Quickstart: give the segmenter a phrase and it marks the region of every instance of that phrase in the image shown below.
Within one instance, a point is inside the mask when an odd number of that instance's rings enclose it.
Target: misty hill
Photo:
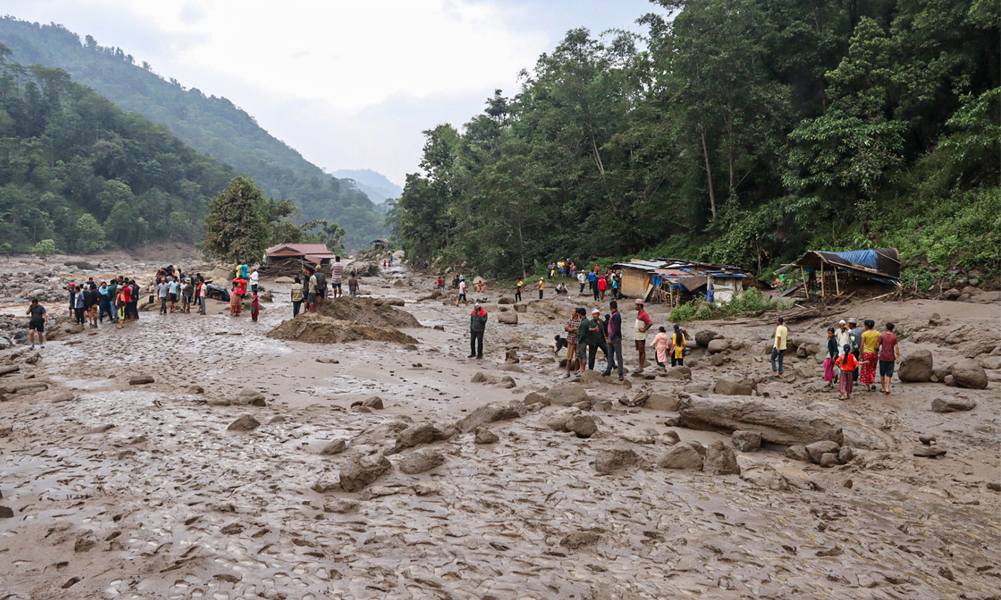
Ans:
[[[129,246],[151,240],[170,239],[191,242],[201,239],[203,222],[210,200],[235,176],[231,168],[185,145],[163,125],[153,123],[136,113],[124,111],[89,88],[73,82],[65,71],[38,65],[24,66],[8,61],[9,51],[0,43],[0,249],[3,253],[33,251],[43,254],[57,251],[88,252],[110,246]]]
[[[120,48],[104,47],[88,35],[85,39],[59,25],[41,25],[5,17],[0,19],[0,41],[12,50],[11,60],[24,64],[37,64],[64,69],[78,82],[93,88],[122,108],[139,113],[154,122],[164,123],[180,139],[195,149],[234,167],[236,171],[250,176],[264,192],[276,198],[291,198],[305,219],[325,219],[337,222],[346,229],[347,247],[364,247],[370,239],[384,236],[382,217],[364,192],[352,183],[330,176],[258,125],[254,118],[225,98],[206,95],[196,88],[186,89],[176,79],[163,79],[146,63],[136,65],[133,57]]]
[[[375,171],[368,169],[355,170],[341,169],[331,173],[337,178],[353,180],[359,189],[365,192],[374,203],[381,203],[386,200],[399,198],[402,193],[403,189],[392,182],[385,176]]]

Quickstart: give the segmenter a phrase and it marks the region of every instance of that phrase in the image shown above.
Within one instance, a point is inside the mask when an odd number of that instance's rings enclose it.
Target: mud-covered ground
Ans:
[[[881,599],[998,598],[1001,579],[999,426],[1001,363],[997,294],[970,302],[867,302],[790,323],[790,335],[804,346],[823,343],[826,326],[848,316],[896,321],[904,334],[902,353],[931,349],[938,367],[972,355],[991,381],[984,390],[894,381],[893,396],[862,392],[846,403],[823,387],[815,355],[787,358],[787,379],[773,381],[765,352],[773,318],[685,325],[691,333],[712,328],[736,346],[714,358],[701,348],[690,353],[691,377],[627,377],[625,383],[592,376],[574,384],[563,380],[551,345],[571,305],[593,306],[579,297],[532,303],[524,313],[496,303],[505,293],[481,293],[490,315],[484,360],[468,360],[468,309],[429,298],[432,280],[398,269],[362,280],[362,295],[401,299],[423,327],[402,329],[416,344],[369,341],[320,344],[269,338],[265,334],[292,315],[286,285],[263,281],[276,294],[257,322],[228,316],[224,304],[211,302],[209,316],[144,312],[139,323],[67,334],[36,353],[19,344],[0,352],[0,365],[20,368],[0,378],[0,503],[12,516],[0,520],[0,600],[82,598],[456,599],[823,598]],[[785,457],[785,447],[770,443],[758,452],[736,452],[741,475],[660,468],[658,458],[677,443],[730,441],[729,431],[698,431],[677,426],[677,400],[712,396],[717,379],[749,381],[756,388],[749,400],[809,410],[843,425],[855,458],[831,469]],[[384,451],[393,467],[359,492],[342,492],[339,475],[357,456]],[[511,405],[518,417],[486,424],[499,441],[476,444],[474,432],[454,432],[456,423],[484,404]],[[555,417],[593,415],[598,432],[586,439],[552,428]],[[575,407],[523,403],[532,391],[554,399],[562,391],[585,390],[587,401]],[[412,476],[400,468],[411,453],[439,453],[444,464]],[[433,423],[436,440],[395,451],[400,436],[421,423]],[[631,449],[639,460],[600,474],[595,465],[609,449]],[[913,456],[920,435],[934,435],[946,455],[935,458]],[[944,413],[929,410],[935,398],[975,401],[973,410]],[[242,415],[252,415],[261,425],[247,432],[226,429]],[[633,409],[618,402],[647,392],[657,400]],[[382,399],[383,409],[351,407],[375,395]],[[654,322],[664,324],[667,309],[653,306]],[[501,314],[518,314],[516,326],[497,322]],[[15,259],[0,274],[26,271]],[[26,310],[0,301],[0,314]],[[329,454],[335,440],[345,440],[346,451]],[[636,352],[626,347],[626,365],[635,365]],[[48,308],[66,324],[61,305]],[[145,374],[153,383],[129,384]]]

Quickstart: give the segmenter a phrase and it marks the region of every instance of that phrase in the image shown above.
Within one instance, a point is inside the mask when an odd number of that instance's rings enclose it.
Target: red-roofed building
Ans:
[[[335,255],[329,250],[325,244],[281,244],[269,248],[265,251],[266,261],[265,265],[297,259],[305,263],[309,263],[327,270]]]

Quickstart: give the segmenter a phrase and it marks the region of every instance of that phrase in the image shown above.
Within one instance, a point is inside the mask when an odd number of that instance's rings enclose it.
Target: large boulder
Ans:
[[[590,398],[584,387],[577,385],[564,384],[555,386],[546,394],[552,405],[561,406],[572,406],[580,402],[589,402]]]
[[[741,471],[740,478],[744,480],[765,488],[777,491],[784,491],[789,489],[789,482],[782,474],[778,472],[770,465],[766,463],[755,464]]]
[[[977,406],[976,401],[971,399],[951,398],[944,398],[940,397],[933,400],[931,407],[932,411],[940,413],[947,413],[954,412],[969,411]]]
[[[425,448],[408,453],[400,460],[399,465],[400,471],[407,474],[417,474],[425,472],[444,464],[445,460],[445,456],[436,450],[429,448]]]
[[[838,452],[840,447],[838,443],[828,440],[823,440],[806,445],[806,449],[812,462],[819,464],[821,463],[821,459],[825,454]]]
[[[707,347],[709,353],[714,354],[726,351],[729,347],[729,342],[725,339],[714,339],[708,342]]]
[[[931,352],[927,350],[915,350],[910,352],[902,359],[898,373],[899,379],[903,382],[926,382],[930,381],[933,374],[933,357]]]
[[[595,470],[599,473],[605,474],[614,472],[616,470],[632,466],[641,462],[641,457],[634,450],[626,448],[614,448],[602,451],[595,457]]]
[[[755,388],[755,383],[748,379],[731,380],[722,378],[716,380],[714,390],[716,394],[727,395],[750,396]]]
[[[740,474],[741,470],[737,462],[736,456],[732,448],[723,443],[721,440],[715,440],[707,447],[702,470],[713,475]]]
[[[397,437],[394,452],[399,452],[405,449],[433,442],[434,438],[434,428],[432,424],[424,422],[412,425],[401,431]]]
[[[720,336],[716,331],[710,330],[701,330],[701,331],[696,332],[694,339],[698,347],[707,348],[710,342],[720,337]]]
[[[988,377],[983,367],[976,360],[968,359],[961,359],[952,366],[951,372],[956,386],[971,389],[985,389],[988,385]]]
[[[659,467],[671,469],[688,469],[701,470],[703,466],[703,456],[690,446],[685,444],[678,444],[667,450],[657,461]]]
[[[373,482],[393,467],[388,459],[379,451],[372,454],[355,456],[340,472],[340,485],[342,490],[346,492],[354,492],[362,489]]]
[[[474,432],[476,428],[493,422],[518,418],[522,415],[515,406],[507,405],[488,404],[479,408],[464,418],[457,424],[457,428],[464,433]]]
[[[580,438],[589,438],[597,432],[597,425],[593,416],[589,415],[576,415],[568,418],[565,424],[566,429],[574,433]]]
[[[507,311],[505,312],[499,312],[497,315],[497,321],[502,324],[517,325],[519,320],[518,313],[515,311]]]
[[[731,442],[736,449],[745,452],[754,452],[760,449],[761,443],[761,434],[755,431],[737,430],[732,433]]]
[[[830,417],[812,412],[790,402],[772,399],[766,402],[748,399],[729,397],[707,397],[691,396],[682,400],[679,406],[679,424],[690,429],[734,431],[739,430],[752,430],[760,433],[762,441],[785,445],[808,444],[822,440],[830,440],[841,444],[843,440],[842,427]]]

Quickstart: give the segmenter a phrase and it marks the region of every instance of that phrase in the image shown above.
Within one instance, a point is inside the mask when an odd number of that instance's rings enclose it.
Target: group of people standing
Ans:
[[[82,284],[70,283],[67,288],[69,295],[69,311],[78,325],[96,328],[107,319],[121,328],[128,322],[139,320],[138,303],[140,289],[134,279],[127,279],[123,276],[113,277],[109,282],[103,281],[96,283],[92,277]]]
[[[337,298],[343,297],[344,275],[345,269],[340,256],[336,256],[330,267],[331,273],[329,287],[326,274],[322,269],[309,266],[305,267],[302,277],[296,276],[291,286],[290,297],[293,307],[293,318],[297,316],[303,308],[306,313],[316,313],[328,297]],[[347,284],[350,297],[357,297],[359,290],[359,281],[354,270],[349,273]]]
[[[567,333],[566,377],[583,375],[585,369],[594,370],[597,351],[601,350],[606,359],[606,366],[601,375],[608,376],[617,370],[619,380],[624,379],[625,368],[622,349],[623,327],[621,314],[616,299],[608,303],[609,312],[603,316],[600,309],[594,308],[589,319],[585,308],[579,307],[574,309],[564,328]],[[665,328],[661,327],[653,345],[657,353],[657,366],[666,366],[668,352],[672,353],[672,365],[683,364],[685,337],[679,327],[675,325],[674,334],[668,339]],[[637,299],[635,303],[636,312],[633,337],[639,361],[633,372],[642,374],[646,368],[647,334],[654,324],[645,309],[643,300]]]

